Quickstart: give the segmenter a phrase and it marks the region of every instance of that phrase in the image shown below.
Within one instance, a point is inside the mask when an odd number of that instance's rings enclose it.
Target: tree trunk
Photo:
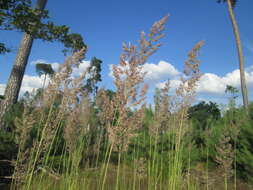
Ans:
[[[233,8],[232,5],[231,0],[227,0],[229,14],[232,24],[235,37],[236,41],[237,48],[239,60],[240,76],[241,84],[241,88],[243,100],[243,104],[245,109],[247,109],[249,103],[248,100],[248,93],[246,83],[244,67],[244,60],[242,48],[239,32],[238,26],[233,12]]]
[[[0,128],[4,128],[4,122],[5,124],[3,117],[6,112],[11,108],[11,106],[17,102],[19,93],[21,86],[26,67],[31,50],[33,42],[33,38],[30,34],[26,33],[24,33],[16,58],[15,62],[12,69],[5,91],[5,96],[4,94],[5,99],[1,102],[0,108]],[[38,0],[36,6],[36,8],[42,10],[44,9],[47,2],[47,0]]]

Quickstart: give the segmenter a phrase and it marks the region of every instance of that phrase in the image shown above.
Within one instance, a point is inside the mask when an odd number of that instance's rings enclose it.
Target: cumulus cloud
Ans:
[[[170,89],[174,91],[174,90],[178,88],[181,83],[182,82],[178,79],[173,79],[171,80],[170,81]],[[165,86],[166,81],[162,82],[160,82],[156,84],[156,87],[159,88],[164,88]]]
[[[37,76],[24,75],[24,77],[22,83],[21,90],[21,94],[27,91],[29,92],[33,92],[32,91],[42,87],[43,86],[44,76],[43,74],[41,77]],[[49,80],[49,78],[47,78],[46,85],[48,84]]]
[[[82,62],[79,66],[79,67],[74,68],[72,74],[73,77],[77,77],[80,76],[84,71],[85,73],[85,71],[90,65],[90,61],[82,61]]]
[[[217,74],[209,73],[205,73],[200,79],[198,83],[197,89],[197,92],[201,93],[205,93],[220,94],[224,93],[226,86],[226,85],[222,79],[222,78],[216,75]]]
[[[227,85],[231,85],[239,89],[240,91],[240,73],[239,69],[233,71],[228,73],[224,76],[218,76],[217,74],[211,73],[206,73],[202,75],[199,81],[196,89],[197,93],[201,94],[216,95],[222,95],[226,92],[225,91]],[[245,74],[248,88],[250,89],[253,88],[253,66],[252,66],[248,68],[247,67]],[[181,81],[177,79],[173,79],[170,81],[170,85],[172,89],[176,89],[179,85]],[[165,82],[161,82],[156,84],[156,87],[160,88],[164,87]]]
[[[204,73],[201,77],[198,83],[196,90],[198,94],[203,94],[213,96],[219,96],[224,94],[227,85],[232,85],[240,90],[240,73],[239,68],[233,71],[228,73],[223,76],[220,76],[214,73]],[[164,81],[168,79],[170,80],[170,86],[173,92],[180,84],[180,77],[184,74],[178,71],[178,69],[168,62],[160,60],[157,64],[149,63],[143,64],[143,72],[147,72],[145,78],[145,82],[152,84],[150,87],[155,86],[158,88],[163,88],[165,83]],[[245,74],[247,83],[249,90],[253,88],[253,65],[245,69]],[[113,78],[113,68],[111,64],[109,67],[110,71],[109,76]]]
[[[223,77],[215,74],[207,73],[204,74],[201,78],[198,85],[197,92],[204,93],[220,94],[224,94],[225,88],[226,90],[226,85],[231,85],[240,89],[240,73],[239,69],[238,69],[228,73]],[[253,86],[253,69],[246,69],[245,75],[247,84],[249,88],[252,88]]]
[[[53,70],[56,71],[58,71],[60,64],[58,63],[52,63],[51,65]]]
[[[21,88],[20,91],[20,95],[22,96],[26,91],[31,92],[34,90],[38,90],[37,89],[42,87],[43,86],[44,76],[42,75],[41,77],[37,76],[24,75]],[[3,95],[4,93],[4,89],[5,91],[6,84],[0,84],[0,95]],[[49,80],[48,81],[47,79],[46,84],[48,84]]]
[[[3,95],[4,93],[4,92],[6,85],[4,84],[0,84],[0,95]]]
[[[143,67],[142,71],[145,72],[146,72],[145,79],[148,82],[153,82],[151,83],[162,81],[160,80],[172,79],[178,76],[180,73],[173,65],[165,61],[163,61],[161,60],[158,64],[148,63],[144,64]],[[109,71],[109,76],[113,78],[113,66],[111,65],[109,65],[110,73]]]
[[[144,72],[147,72],[146,77],[145,75],[146,80],[151,81],[157,81],[174,78],[180,74],[180,72],[171,64],[165,61],[161,61],[157,64],[150,64],[148,63],[144,64],[143,69]]]
[[[38,88],[42,88],[44,80],[44,75],[40,76],[42,77],[29,75],[24,75],[21,88],[20,91],[20,96],[22,96],[26,91],[31,92],[38,89]],[[72,76],[73,78],[78,77],[90,66],[90,61],[84,61],[79,65],[80,66],[73,69]],[[41,63],[50,64],[44,60],[40,59],[38,60],[30,62],[32,63],[30,64],[35,65],[38,63]],[[6,84],[0,84],[0,95],[3,95],[6,87]],[[57,71],[60,65],[59,63],[50,63],[55,71]],[[47,86],[50,80],[50,79],[48,76],[47,79],[45,83],[45,86]]]

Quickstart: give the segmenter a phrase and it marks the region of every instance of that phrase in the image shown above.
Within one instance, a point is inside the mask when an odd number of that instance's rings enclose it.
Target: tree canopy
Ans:
[[[54,71],[51,65],[52,64],[39,63],[37,64],[36,65],[36,71],[39,76],[43,75],[47,75],[52,76],[54,73]]]
[[[90,75],[90,76],[87,80],[86,85],[85,83],[84,89],[88,91],[89,93],[93,92],[96,93],[98,87],[96,86],[98,82],[102,81],[101,76],[101,66],[102,62],[101,60],[96,58],[97,57],[93,57],[91,60],[90,65],[87,70],[87,71]]]
[[[71,33],[69,27],[65,25],[55,25],[50,19],[48,10],[41,10],[32,7],[32,0],[0,0],[0,30],[14,30],[27,33],[33,36],[34,39],[39,39],[47,41],[58,41],[64,44],[65,48],[64,53],[66,53],[70,48],[72,52],[79,50],[84,47],[86,48],[86,46],[81,35],[76,33]],[[11,51],[11,49],[7,47],[3,42],[0,42],[0,54],[7,53]]]
[[[221,114],[217,104],[213,102],[209,101],[211,102],[207,103],[203,101],[201,101],[201,102],[189,108],[188,112],[189,116],[190,119],[198,121],[200,123],[201,127],[205,128],[208,123],[208,120],[217,120],[221,118]]]

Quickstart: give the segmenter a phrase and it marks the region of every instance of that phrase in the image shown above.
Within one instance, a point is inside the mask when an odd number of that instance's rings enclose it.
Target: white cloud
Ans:
[[[4,93],[4,92],[6,85],[4,84],[0,84],[0,95],[3,95]]]
[[[22,96],[26,91],[31,92],[34,90],[38,90],[37,89],[42,87],[43,86],[44,76],[43,74],[41,77],[37,76],[24,75],[21,88],[20,91],[20,95]],[[6,84],[0,84],[0,94],[3,95],[4,93],[4,89],[5,91]],[[46,86],[48,84],[49,80],[49,78],[46,82]]]
[[[78,66],[80,67],[73,68],[72,76],[74,77],[78,77],[79,76],[84,72],[85,72],[85,71],[90,65],[90,61],[82,61],[82,63]]]
[[[58,71],[60,64],[58,63],[52,63],[51,65],[53,70],[56,71]]]
[[[226,85],[231,85],[239,89],[240,91],[240,73],[238,69],[228,73],[224,76],[219,76],[213,73],[207,73],[203,74],[198,83],[197,89],[196,90],[199,94],[204,93],[202,94],[215,95],[222,95],[225,93]],[[253,88],[253,66],[247,68],[245,73],[247,85],[249,89],[249,90]],[[178,87],[180,83],[180,80],[176,79],[172,79],[170,85],[172,89],[174,89]],[[156,84],[157,88],[161,88],[164,86],[165,82],[161,82]]]
[[[205,73],[200,79],[198,83],[197,89],[197,92],[202,93],[221,94],[224,93],[226,86],[226,85],[222,79],[222,78],[216,75],[217,74],[209,73]]]
[[[204,94],[212,96],[217,96],[224,95],[226,87],[226,85],[232,85],[240,90],[240,73],[239,68],[222,76],[212,73],[204,73],[200,79],[197,86],[196,91],[200,94]],[[161,61],[156,64],[147,63],[143,65],[143,72],[147,72],[145,78],[145,82],[151,84],[150,87],[155,86],[159,88],[163,88],[165,83],[164,81],[168,79],[170,80],[170,87],[173,92],[180,84],[179,78],[184,74],[178,71],[173,65],[165,61]],[[245,74],[247,83],[249,90],[253,88],[253,65],[245,69]],[[112,65],[109,65],[110,72],[109,76],[113,78],[113,69]]]
[[[108,76],[112,78],[114,78],[113,73],[113,65],[111,63],[109,66],[109,72]]]
[[[170,81],[170,89],[174,91],[174,90],[178,88],[181,83],[181,81],[177,79],[173,79],[171,80]],[[166,81],[164,82],[160,82],[156,84],[156,87],[159,88],[164,88],[165,86]]]
[[[231,85],[239,89],[240,91],[240,73],[239,69],[238,69],[228,73],[223,77],[219,76],[215,74],[209,73],[205,73],[201,78],[199,82],[199,85],[197,89],[197,92],[204,93],[221,94],[224,94],[226,87],[226,85]],[[249,89],[253,87],[253,70],[251,69],[246,69],[245,75],[246,79],[247,85]]]
[[[146,72],[145,78],[146,82],[152,83],[157,82],[162,80],[171,79],[177,77],[180,73],[173,65],[165,61],[163,61],[161,60],[158,64],[148,63],[147,63],[143,65],[143,72]],[[113,78],[113,65],[109,65],[110,73],[109,71],[109,76]]]
[[[20,96],[22,96],[26,91],[31,92],[38,89],[38,88],[42,88],[44,80],[44,75],[43,75],[40,77],[38,76],[24,75],[21,88],[20,91]],[[77,77],[81,75],[90,65],[90,61],[84,61],[79,65],[78,69],[77,67],[73,69],[72,76],[73,77]],[[6,84],[0,84],[0,95],[3,95],[5,90]],[[31,62],[32,65],[36,65],[38,63],[49,63],[44,60],[38,60]],[[59,63],[51,63],[52,67],[55,71],[57,71],[60,65]],[[49,82],[49,77],[47,77],[47,79],[45,83],[45,86],[47,86]]]
[[[21,90],[21,94],[22,94],[27,91],[29,92],[33,92],[32,91],[42,87],[43,85],[44,79],[44,75],[40,76],[42,77],[36,76],[24,75],[24,77],[22,83]],[[49,78],[47,78],[46,85],[48,84],[49,80]]]
[[[143,69],[144,72],[147,72],[146,77],[145,75],[146,80],[151,81],[160,81],[162,80],[174,78],[180,74],[180,73],[174,66],[169,63],[165,61],[161,61],[157,64],[150,64],[148,63],[144,64]]]

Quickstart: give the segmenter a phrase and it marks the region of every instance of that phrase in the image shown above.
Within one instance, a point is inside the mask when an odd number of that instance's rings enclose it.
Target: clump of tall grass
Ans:
[[[17,141],[19,148],[13,178],[12,189],[64,189],[68,190],[75,189],[148,189],[152,190],[161,189],[177,190],[182,189],[198,189],[198,181],[191,177],[191,156],[194,145],[190,138],[192,128],[188,118],[188,109],[194,101],[197,87],[201,74],[199,67],[201,62],[197,59],[200,50],[204,43],[203,41],[198,42],[188,54],[188,58],[185,62],[185,68],[174,94],[171,93],[170,81],[166,82],[164,88],[158,90],[154,100],[154,110],[150,109],[150,120],[148,125],[144,126],[145,114],[147,110],[146,101],[146,95],[148,87],[145,83],[145,73],[142,66],[147,62],[148,57],[155,53],[161,45],[158,41],[164,36],[163,31],[168,17],[166,16],[154,24],[147,35],[142,31],[138,45],[128,44],[123,44],[123,51],[120,57],[119,65],[113,65],[113,72],[115,92],[109,95],[107,90],[100,89],[95,97],[91,99],[83,84],[88,74],[86,71],[76,78],[72,77],[73,68],[78,67],[85,53],[84,49],[67,58],[65,62],[54,75],[48,86],[42,92],[42,96],[36,97],[36,101],[29,101],[29,105],[25,106],[25,110],[22,118],[15,121],[16,127]],[[231,174],[234,152],[229,140],[224,133],[216,147],[217,155],[216,160],[223,168],[226,180]],[[93,121],[91,117],[96,118],[97,122]],[[207,182],[208,180],[208,168],[207,170]]]
[[[149,166],[149,176],[154,179],[154,184],[150,184],[151,189],[158,189],[160,185],[166,186],[170,189],[182,189],[184,184],[182,183],[184,175],[183,169],[183,150],[189,146],[185,144],[186,137],[186,133],[191,130],[188,120],[188,109],[194,99],[198,80],[201,76],[199,69],[200,62],[197,59],[198,52],[203,45],[202,41],[195,45],[188,55],[189,57],[185,64],[184,76],[181,77],[180,85],[176,90],[176,95],[169,95],[170,85],[169,81],[165,82],[165,87],[161,90],[159,96],[155,98],[155,109],[154,122],[149,129],[151,137],[154,141],[154,147],[150,149],[152,157]],[[157,149],[157,144],[161,144],[164,148],[161,150]],[[157,154],[159,151],[163,156],[159,158]],[[163,183],[167,181],[167,183]]]
[[[228,188],[228,180],[232,177],[233,173],[233,166],[234,156],[235,152],[230,142],[231,140],[231,139],[227,133],[228,132],[224,132],[224,134],[222,134],[220,138],[219,143],[216,147],[217,151],[216,161],[218,162],[222,170],[222,175],[224,178],[224,183],[225,187],[223,187],[227,190]]]
[[[103,178],[101,188],[103,189],[106,178],[108,166],[112,151],[116,152],[118,155],[116,185],[115,189],[119,189],[119,183],[121,160],[122,153],[127,151],[132,138],[137,135],[138,131],[141,127],[143,115],[145,107],[145,95],[149,86],[144,84],[144,78],[146,73],[141,69],[146,62],[148,57],[152,55],[160,46],[159,39],[163,37],[163,33],[165,23],[168,17],[166,16],[152,26],[148,35],[143,32],[141,34],[138,46],[123,44],[123,51],[120,57],[120,61],[119,66],[113,65],[113,69],[114,83],[116,87],[115,95],[111,99],[104,94],[102,95],[104,103],[102,107],[102,119],[105,126],[108,140],[108,145],[105,157],[105,168],[101,171]]]
[[[87,131],[88,125],[81,128],[80,124],[82,119],[79,117],[82,112],[90,106],[86,104],[85,97],[86,95],[82,88],[82,82],[86,75],[86,72],[77,78],[71,80],[72,69],[80,64],[80,60],[83,58],[84,50],[82,50],[66,60],[64,64],[61,65],[58,72],[54,76],[47,88],[43,91],[41,104],[37,104],[35,103],[31,109],[27,108],[22,119],[17,121],[17,128],[16,130],[19,135],[19,150],[16,163],[12,188],[15,189],[16,187],[26,189],[31,189],[34,176],[39,173],[39,184],[46,172],[51,174],[53,173],[49,171],[57,168],[51,168],[55,164],[50,160],[60,149],[62,152],[62,159],[67,161],[63,163],[63,168],[58,168],[67,173],[70,169],[72,173],[79,167],[80,161],[82,157],[82,150],[77,149],[82,145],[82,135]],[[70,184],[70,190],[72,185]]]

